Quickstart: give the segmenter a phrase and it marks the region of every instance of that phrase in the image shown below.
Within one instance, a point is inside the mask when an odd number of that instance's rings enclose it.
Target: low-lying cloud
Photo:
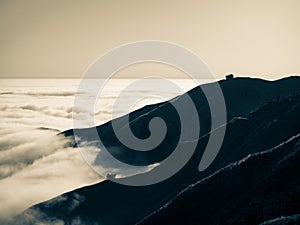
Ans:
[[[68,147],[70,140],[56,135],[52,130],[27,130],[27,134],[24,130],[15,134],[9,134],[2,136],[1,140],[2,146],[6,146],[7,150],[1,150],[0,155],[0,174],[1,178],[0,183],[0,222],[12,217],[34,204],[41,202],[65,192],[83,186],[101,181],[103,178],[93,171],[82,158],[78,149]],[[5,137],[7,142],[5,144]]]
[[[41,96],[64,97],[73,96],[78,92],[72,91],[60,91],[48,92],[50,91],[42,92],[37,92],[31,91],[27,92],[21,91],[2,91],[4,92],[0,92],[0,95],[22,95],[22,96],[26,95],[31,96]]]
[[[94,143],[83,142],[79,145],[85,146],[81,148],[82,154],[86,161],[92,166],[94,170],[105,177],[109,177],[122,178],[148,172],[158,166],[159,166],[159,163],[156,163],[145,166],[135,166],[129,165],[125,163],[119,163],[119,161],[113,158],[109,152],[100,148],[96,147]]]
[[[74,107],[74,98],[79,82],[68,80],[64,82],[50,81],[45,80],[36,82],[28,80],[20,82],[7,80],[5,84],[1,83],[0,90],[0,205],[0,224],[23,224],[48,224],[63,225],[63,221],[52,218],[48,218],[40,212],[32,209],[26,211],[19,220],[12,220],[13,217],[31,206],[77,188],[98,182],[104,179],[90,168],[77,149],[68,146],[70,140],[57,135],[58,130],[66,130],[73,127],[72,115],[78,118],[84,118],[92,115],[83,108]],[[94,123],[99,124],[109,121],[113,116],[111,112],[113,108],[115,98],[124,86],[124,81],[118,82],[107,88],[102,94],[100,101],[95,104]],[[156,166],[142,167],[139,171],[126,168],[115,168],[100,149],[92,148],[90,157],[94,157],[97,152],[103,159],[98,168],[103,174],[114,174],[118,177],[126,176],[147,171]],[[125,115],[130,110],[121,106],[115,108],[118,115]],[[73,224],[84,224],[81,218],[74,218]],[[132,97],[136,97],[136,93],[133,92],[126,97],[125,101]],[[71,206],[74,207],[81,202],[80,196]],[[148,103],[154,101],[150,99]],[[142,107],[142,103],[137,106]]]
[[[104,179],[92,170],[81,156],[80,152],[76,149],[70,147],[70,140],[57,134],[59,130],[64,130],[72,127],[72,108],[74,100],[74,91],[24,91],[20,90],[16,91],[0,91],[0,175],[0,224],[26,224],[25,221],[38,221],[35,223],[28,222],[28,224],[63,224],[61,221],[43,220],[43,216],[38,212],[30,210],[19,223],[17,219],[10,223],[13,217],[33,205],[48,200],[61,194],[80,187],[99,182]]]

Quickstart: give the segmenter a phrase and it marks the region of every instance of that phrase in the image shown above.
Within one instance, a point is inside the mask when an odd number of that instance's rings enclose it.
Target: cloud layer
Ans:
[[[79,150],[69,147],[71,141],[56,134],[60,131],[73,128],[72,116],[84,118],[91,114],[81,107],[74,107],[74,94],[76,93],[79,80],[5,80],[0,86],[0,203],[0,224],[18,224],[19,220],[11,220],[14,216],[33,205],[50,199],[68,191],[84,186],[102,181],[104,178],[97,174],[86,162],[82,157]],[[124,86],[131,81],[116,82],[106,88],[103,92],[100,99],[95,103],[94,118],[95,124],[101,124],[113,118],[112,112],[114,101]],[[105,154],[98,149],[94,149],[90,154],[91,160],[95,159],[94,153],[100,154],[103,159],[97,169],[104,174],[115,174],[120,177],[130,175],[138,172],[124,168],[112,168],[111,163],[107,162]],[[21,224],[63,224],[63,221],[46,219],[39,211],[29,210],[23,216]],[[133,108],[125,108],[121,106],[115,109],[118,115],[123,115],[135,109],[156,101],[152,97],[141,101],[137,101]],[[125,101],[138,95],[138,90],[125,95]],[[81,218],[74,218],[73,224],[81,224]],[[139,172],[145,172],[153,167],[144,167]],[[170,98],[175,96],[180,93],[170,93]],[[145,91],[151,92],[151,88]],[[187,85],[186,89],[192,86]]]
[[[27,130],[27,133],[24,131],[19,132],[2,137],[2,146],[10,149],[0,151],[0,203],[0,221],[9,218],[26,209],[32,205],[49,199],[67,191],[103,180],[104,179],[94,172],[82,158],[78,150],[73,148],[67,147],[69,140],[56,135],[52,130]],[[3,140],[6,136],[7,142]]]
[[[56,134],[61,130],[72,128],[72,107],[76,90],[75,86],[71,86],[67,84],[56,87],[46,83],[42,85],[35,83],[21,84],[16,81],[10,81],[5,85],[0,83],[0,194],[0,224],[5,224],[9,222],[13,216],[33,205],[79,187],[95,183],[104,179],[92,170],[81,156],[80,152],[76,149],[69,147],[71,141]],[[35,219],[38,220],[42,218],[38,212],[31,212],[23,222]],[[53,222],[49,221],[45,224],[61,224],[59,221]],[[16,221],[10,224],[16,224]]]

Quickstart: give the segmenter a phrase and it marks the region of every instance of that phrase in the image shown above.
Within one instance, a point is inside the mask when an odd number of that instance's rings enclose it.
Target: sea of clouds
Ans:
[[[74,98],[80,80],[34,80],[30,79],[24,80],[7,79],[1,80],[0,87],[0,200],[0,224],[17,224],[17,221],[12,221],[13,217],[33,205],[50,199],[68,191],[105,180],[104,178],[95,172],[82,157],[78,149],[70,147],[71,140],[56,134],[61,131],[73,128],[72,116],[84,118],[89,113],[79,106],[74,107]],[[118,80],[108,85],[101,96],[101,100],[95,106],[94,116],[95,126],[113,119],[112,110],[114,101],[124,86],[128,85],[129,80]],[[63,224],[62,221],[48,221],[38,212],[30,210],[26,212],[23,222],[45,220],[45,224]],[[151,97],[136,102],[136,105],[129,109],[117,108],[117,114],[121,115],[147,104],[165,100]],[[186,82],[184,92],[193,86],[193,82]],[[128,98],[138,96],[138,91],[129,94]],[[170,93],[169,99],[181,93]],[[130,175],[130,171],[124,171],[125,176]],[[113,170],[104,166],[103,170]],[[151,96],[151,86],[148,93]],[[182,85],[183,81],[176,81]],[[99,149],[93,151],[100,153]],[[79,224],[78,220],[73,222]],[[123,171],[118,171],[121,175]]]
[[[72,128],[72,106],[76,89],[77,80],[69,80],[65,83],[52,80],[2,80],[0,84],[0,171],[0,223],[2,224],[10,219],[15,215],[35,204],[52,198],[65,192],[83,186],[95,183],[104,179],[93,171],[81,156],[78,150],[70,147],[70,140],[57,135],[62,130]]]

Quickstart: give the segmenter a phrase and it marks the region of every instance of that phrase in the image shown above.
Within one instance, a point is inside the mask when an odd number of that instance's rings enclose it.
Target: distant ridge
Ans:
[[[79,218],[83,224],[91,224],[95,223],[107,225],[122,224],[181,224],[218,224],[222,219],[226,219],[227,224],[257,224],[284,215],[290,215],[299,213],[298,204],[276,211],[272,215],[262,214],[251,210],[259,210],[255,202],[260,201],[263,195],[268,194],[266,187],[275,188],[274,184],[279,184],[278,190],[274,190],[274,197],[283,192],[283,198],[290,202],[299,197],[298,187],[299,181],[299,174],[294,172],[299,170],[299,148],[298,135],[300,131],[300,78],[295,76],[274,81],[248,78],[234,78],[218,81],[223,92],[227,108],[227,129],[223,145],[217,157],[210,167],[202,173],[198,172],[197,167],[207,142],[210,129],[210,111],[204,95],[200,87],[195,88],[186,93],[193,99],[199,114],[201,125],[201,131],[196,152],[186,166],[174,176],[167,180],[158,184],[142,187],[134,187],[119,185],[108,180],[100,183],[75,190],[62,195],[66,200],[61,202],[53,200],[33,206],[29,210],[38,210],[46,217],[63,221],[70,225],[74,218]],[[98,132],[108,150],[114,146],[113,156],[125,162],[138,165],[145,165],[161,160],[170,154],[177,142],[180,129],[178,118],[171,105],[167,102],[146,106],[129,114],[131,119],[136,121],[130,125],[137,136],[142,138],[148,135],[148,121],[155,116],[159,116],[165,120],[168,126],[172,126],[162,144],[150,153],[136,153],[122,145],[113,134],[111,121],[97,127]],[[265,154],[260,153],[279,145],[294,136],[298,136],[294,140],[283,145],[280,150]],[[79,197],[83,200],[74,208],[66,207]],[[229,170],[222,170],[233,163],[246,159]],[[85,129],[85,135],[81,140],[90,140],[89,129]],[[72,137],[73,129],[60,133],[66,136]],[[286,190],[290,187],[294,188],[292,196],[288,196]],[[123,117],[116,119],[121,126],[126,122]],[[243,204],[248,201],[256,207],[250,208]],[[200,184],[196,183],[204,179],[208,180]],[[212,84],[204,84],[208,89]],[[212,176],[218,170],[222,171],[216,175]],[[243,223],[246,217],[250,222]],[[249,154],[256,157],[246,158]],[[262,181],[258,182],[257,174]],[[278,204],[270,199],[270,203]],[[178,195],[182,190],[184,194]]]

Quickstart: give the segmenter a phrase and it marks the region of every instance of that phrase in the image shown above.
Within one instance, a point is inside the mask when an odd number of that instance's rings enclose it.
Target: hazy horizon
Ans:
[[[300,65],[297,61],[300,57],[300,27],[298,23],[300,16],[298,12],[300,2],[295,0],[281,1],[237,1],[233,0],[227,1],[198,1],[194,0],[182,1],[128,1],[124,2],[108,1],[92,1],[88,3],[84,1],[43,1],[31,0],[27,1],[7,0],[1,0],[0,5],[1,50],[0,55],[0,78],[80,78],[95,59],[117,46],[132,42],[143,40],[161,40],[179,44],[194,52],[210,67],[218,80],[231,72],[237,76],[261,77],[267,79],[274,79],[291,75],[300,74]],[[170,68],[142,65],[144,66],[134,66],[119,73],[119,77],[126,78],[130,73],[130,78],[145,76],[152,74],[183,78],[182,73]]]

